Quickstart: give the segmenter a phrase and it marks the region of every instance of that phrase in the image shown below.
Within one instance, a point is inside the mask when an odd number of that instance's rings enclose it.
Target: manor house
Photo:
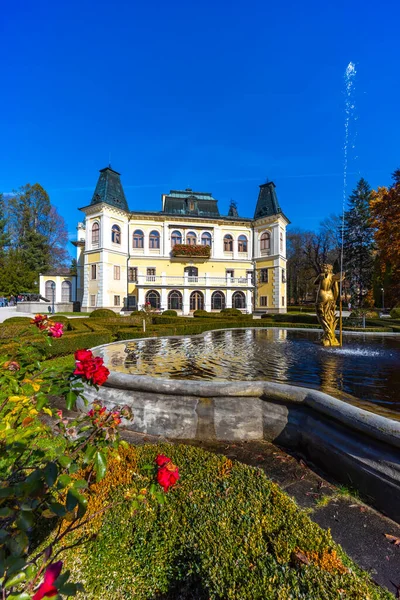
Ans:
[[[226,217],[220,214],[217,201],[211,193],[189,190],[172,190],[161,197],[161,211],[129,210],[119,173],[109,167],[102,169],[90,204],[81,209],[85,216],[84,222],[78,224],[77,242],[73,242],[77,250],[77,270],[76,281],[64,275],[50,274],[41,277],[41,292],[48,298],[55,293],[56,301],[79,300],[82,311],[89,312],[97,308],[109,308],[115,311],[140,309],[146,302],[159,310],[174,309],[180,314],[189,314],[198,309],[218,311],[226,307],[234,307],[246,312],[286,312],[286,227],[289,222],[281,210],[273,182],[261,184],[253,218],[240,217],[233,202]]]

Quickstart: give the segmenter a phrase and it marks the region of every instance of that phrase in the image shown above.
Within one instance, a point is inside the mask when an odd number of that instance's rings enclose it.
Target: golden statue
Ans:
[[[332,265],[328,264],[323,264],[321,272],[315,281],[315,285],[319,284],[316,300],[316,309],[318,320],[322,327],[323,331],[323,335],[321,341],[324,346],[339,346],[340,344],[336,337],[335,332],[337,326],[338,320],[336,316],[336,304],[339,293],[339,281],[345,277],[338,274],[334,275]]]

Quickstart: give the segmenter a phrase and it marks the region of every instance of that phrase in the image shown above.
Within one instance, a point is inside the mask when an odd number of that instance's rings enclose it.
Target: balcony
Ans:
[[[247,288],[252,289],[254,286],[251,280],[251,277],[229,277],[189,276],[179,277],[159,275],[138,275],[136,285],[139,287],[165,287],[169,288],[184,287],[195,288],[193,287],[214,288]]]
[[[207,245],[176,244],[172,248],[171,253],[171,257],[175,258],[194,259],[209,259],[211,255],[211,246]]]

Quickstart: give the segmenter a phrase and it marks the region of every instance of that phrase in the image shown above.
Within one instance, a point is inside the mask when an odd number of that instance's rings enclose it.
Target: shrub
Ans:
[[[235,308],[225,308],[220,311],[222,315],[240,316],[243,314],[239,309]]]
[[[400,319],[400,307],[395,307],[397,308],[393,308],[390,313],[390,317],[393,319]]]
[[[316,308],[314,304],[310,305],[290,305],[287,307],[287,311],[290,312],[308,312],[315,313]]]
[[[177,311],[169,309],[169,310],[164,311],[162,314],[162,316],[177,317],[178,315]]]
[[[31,320],[31,318],[29,317],[12,317],[5,319],[3,322],[3,324],[13,324],[11,323],[18,324],[30,324]]]
[[[97,309],[90,313],[89,312],[89,317],[94,318],[108,318],[106,317],[112,318],[116,318],[117,314],[113,310],[109,309]]]
[[[64,333],[65,331],[69,331],[71,330],[70,321],[67,317],[60,315],[54,315],[48,319],[50,320],[48,321],[54,322],[58,322],[63,324],[64,326]]]
[[[268,313],[264,313],[261,315],[261,319],[270,319],[270,320],[274,318],[275,316],[274,314]]]
[[[48,358],[69,354],[81,348],[90,348],[99,345],[108,343],[112,341],[111,333],[107,331],[99,332],[88,332],[87,333],[73,332],[67,332],[56,342],[58,343],[51,346],[46,347],[45,353]],[[35,342],[31,344],[34,346],[39,342]]]
[[[330,532],[321,528],[285,493],[260,470],[190,446],[165,445],[130,447],[120,452],[119,461],[110,459],[107,475],[100,483],[94,484],[87,511],[88,519],[104,506],[114,504],[109,511],[89,523],[90,531],[97,541],[66,551],[66,567],[85,582],[85,592],[78,598],[110,600],[140,600],[181,598],[247,600],[286,600],[297,598],[312,600],[336,600],[340,596],[356,599],[389,600],[391,596],[389,592],[378,587],[366,573],[362,572],[333,540]],[[167,494],[165,505],[160,505],[147,493],[145,503],[135,502],[134,509],[123,500],[128,496],[135,497],[149,485],[147,466],[152,464],[157,454],[166,454],[179,468],[181,478],[178,485]],[[295,560],[298,552],[308,558],[308,565]],[[65,537],[67,546],[75,541],[78,533]]]
[[[193,317],[196,317],[209,316],[210,312],[209,314],[206,310],[200,309],[193,311]]]

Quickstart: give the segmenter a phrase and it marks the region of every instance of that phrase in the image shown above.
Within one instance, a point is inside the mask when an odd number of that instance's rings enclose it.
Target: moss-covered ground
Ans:
[[[322,600],[327,599],[366,600],[391,599],[391,595],[374,584],[367,574],[361,571],[333,540],[329,532],[322,529],[285,493],[260,470],[190,446],[149,445],[140,447],[121,448],[118,456],[111,460],[105,480],[92,486],[88,513],[93,515],[112,501],[113,507],[89,523],[87,533],[96,537],[92,542],[74,548],[67,553],[66,561],[75,578],[85,583],[85,590],[80,599],[125,600],[207,599],[212,600]],[[159,504],[149,493],[137,504],[130,501],[142,488],[149,487],[150,477],[144,466],[153,463],[157,453],[166,453],[179,467],[181,479],[166,495],[165,504]],[[71,535],[67,543],[74,543]]]

